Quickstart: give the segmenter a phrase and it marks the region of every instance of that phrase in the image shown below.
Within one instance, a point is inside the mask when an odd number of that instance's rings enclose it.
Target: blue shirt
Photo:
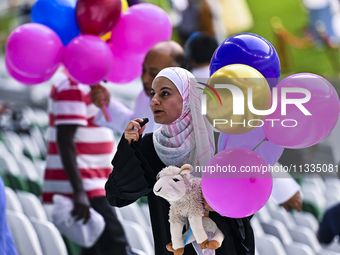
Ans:
[[[6,196],[4,190],[4,184],[0,176],[0,254],[9,255],[18,255],[12,236],[11,232],[9,228],[6,216]]]

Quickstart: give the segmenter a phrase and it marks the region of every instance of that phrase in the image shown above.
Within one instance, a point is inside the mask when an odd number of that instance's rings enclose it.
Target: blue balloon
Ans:
[[[265,39],[259,35],[248,33],[243,33],[234,35],[225,40],[216,50],[212,58],[210,65],[210,76],[222,67],[233,64],[242,64],[250,66],[259,71],[268,81],[270,88],[274,87],[278,83],[280,75],[280,61],[277,53],[274,47]]]
[[[80,34],[80,31],[77,24],[75,14],[76,0],[38,0],[34,5],[32,9],[31,16],[32,22],[39,23],[47,26],[56,32],[61,39],[64,45],[67,45],[72,39]]]

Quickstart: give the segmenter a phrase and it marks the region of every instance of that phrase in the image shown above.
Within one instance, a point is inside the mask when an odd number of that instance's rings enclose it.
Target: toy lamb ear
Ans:
[[[156,177],[157,182],[160,178],[160,174],[158,173]]]
[[[190,164],[186,164],[182,166],[180,170],[180,174],[183,175],[187,173],[190,173],[192,170],[192,166]]]

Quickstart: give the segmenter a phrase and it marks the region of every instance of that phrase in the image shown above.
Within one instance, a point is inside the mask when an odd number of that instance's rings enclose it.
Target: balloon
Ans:
[[[19,75],[32,78],[51,77],[58,68],[61,62],[63,45],[57,34],[49,28],[43,25],[35,23],[29,23],[20,26],[11,33],[6,44],[6,59],[11,63],[11,69],[15,71]]]
[[[221,146],[217,148],[221,151],[226,149],[237,148],[244,148],[250,150],[254,150],[252,149],[257,148],[253,151],[255,152],[265,160],[268,165],[274,165],[282,155],[284,148],[269,141],[263,139],[266,139],[263,129],[263,127],[258,127],[247,133],[238,135],[227,135],[221,132],[218,141]]]
[[[215,88],[215,84],[221,84],[234,85],[233,90],[236,90],[244,95],[244,99],[243,100],[242,95],[238,94],[233,95],[228,88],[216,88],[217,93],[221,99],[221,102],[215,100],[216,95],[207,96],[207,109],[206,116],[209,122],[218,130],[227,134],[242,134],[250,131],[260,124],[265,117],[253,114],[249,109],[247,101],[248,95],[248,88],[252,88],[252,95],[254,108],[258,110],[266,110],[270,108],[271,97],[269,87],[267,81],[258,71],[251,67],[239,64],[235,64],[224,67],[215,72],[208,81],[208,85]],[[244,106],[244,110],[239,115],[237,111],[240,110]],[[205,90],[209,92],[210,88],[206,86]]]
[[[159,7],[152,4],[143,3],[134,5],[124,12],[121,18],[112,31],[112,43],[121,50],[136,53],[146,53],[149,49],[157,43],[164,40],[168,40],[171,38],[172,30],[172,26],[169,18],[166,12]]]
[[[265,39],[259,35],[248,33],[243,33],[234,35],[225,40],[216,50],[212,58],[210,65],[210,75],[211,75],[224,66],[234,64],[242,64],[250,66],[259,71],[268,81],[270,88],[274,87],[278,83],[280,75],[280,63],[278,55],[274,47]]]
[[[63,56],[64,58],[63,62],[70,75],[77,81],[81,83],[91,85],[96,84],[104,79],[109,73],[112,67],[113,63],[113,57],[110,49],[108,45],[98,37],[91,35],[80,35],[72,40],[69,44],[65,47]]]
[[[122,10],[122,5],[121,0],[78,0],[76,7],[76,20],[80,30],[84,34],[103,35],[111,30],[117,23],[120,18]]]
[[[31,16],[32,22],[39,23],[47,26],[56,32],[62,41],[64,45],[67,45],[72,39],[80,34],[80,31],[76,22],[75,13],[76,0],[38,0],[34,5],[32,9]]]
[[[118,49],[110,43],[108,43],[112,52],[113,56],[115,60],[109,74],[106,78],[106,80],[116,83],[127,83],[135,79],[140,76],[141,76],[142,72],[142,64],[144,60],[144,54],[133,54],[125,53]]]
[[[11,77],[12,77],[19,82],[20,82],[25,85],[35,85],[46,81],[50,79],[53,74],[50,76],[34,78],[27,77],[23,75],[21,75],[14,71],[14,70],[8,60],[5,57],[5,62],[6,68]]]
[[[129,6],[127,2],[127,0],[121,0],[122,6],[122,12],[126,11],[129,7]]]
[[[215,211],[224,216],[235,218],[241,218],[249,216],[260,210],[267,202],[271,194],[273,181],[266,162],[256,153],[246,149],[240,148],[234,148],[222,151],[215,155],[208,163],[204,171],[201,166],[200,168],[203,173],[202,178],[202,189],[203,195],[207,202]],[[215,168],[215,172],[211,171]]]
[[[288,77],[282,80],[276,87],[278,90],[278,106],[275,112],[267,116],[264,127],[264,131],[267,138],[272,142],[276,144],[287,148],[296,149],[305,148],[313,145],[324,139],[333,129],[339,117],[339,98],[337,93],[332,84],[322,77],[314,74],[306,73],[300,73]],[[281,106],[282,102],[281,97],[281,88],[300,88],[305,89],[305,92],[310,92],[311,98],[306,103],[302,103],[300,108],[304,108],[312,115],[305,115],[295,104],[288,104],[286,108],[286,115],[281,115]],[[286,98],[291,99],[298,99],[303,100],[306,96],[304,93],[287,93]]]

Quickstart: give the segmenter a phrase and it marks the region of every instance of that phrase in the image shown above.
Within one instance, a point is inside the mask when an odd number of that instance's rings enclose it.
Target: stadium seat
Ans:
[[[322,192],[319,192],[321,191],[311,187],[307,189],[306,188],[302,190],[302,199],[309,202],[314,203],[320,208],[322,212],[325,210],[326,206],[326,200]]]
[[[313,251],[318,255],[340,255],[339,253],[332,251],[324,250],[319,243],[314,232],[308,228],[301,226],[298,228],[292,229],[288,229],[289,232],[293,240],[296,242],[305,244],[312,248]]]
[[[30,219],[33,226],[38,236],[43,253],[43,254],[50,255],[68,255],[67,251],[66,246],[57,228],[50,222],[39,219],[38,219],[31,217]]]
[[[121,215],[124,220],[128,220],[136,223],[141,226],[144,231],[146,234],[152,246],[154,247],[154,244],[152,230],[146,219],[145,219],[143,211],[137,203],[133,203],[125,207],[117,208],[116,207],[117,211],[121,212]]]
[[[20,201],[23,208],[24,212],[27,217],[33,217],[44,220],[48,221],[46,213],[39,199],[33,194],[28,192],[18,191],[17,190],[17,195]]]
[[[287,255],[279,239],[274,236],[268,235],[258,235],[260,236],[255,235],[255,243],[258,250],[261,255]]]
[[[315,254],[312,249],[308,246],[304,244],[296,243],[291,243],[293,244],[285,245],[285,248],[288,255],[315,255]]]
[[[40,179],[40,177],[36,168],[33,162],[28,158],[24,156],[22,156],[22,158],[17,162],[23,176],[25,178],[28,185],[29,191],[37,196],[41,196],[42,187],[42,183]]]
[[[275,211],[271,210],[269,210],[272,218],[277,220],[280,221],[285,224],[285,225],[289,230],[289,228],[293,228],[297,225],[296,224],[294,217],[293,218],[292,214],[286,212],[285,209],[281,208],[277,208]]]
[[[19,199],[18,198],[17,194],[10,188],[9,187],[5,187],[6,201],[6,209],[8,210],[15,211],[20,213],[24,213],[22,206]]]
[[[149,211],[149,207],[148,204],[144,203],[143,202],[140,206],[143,212],[143,214],[145,217],[147,223],[151,228],[151,220]]]
[[[21,172],[19,167],[18,166],[16,161],[12,154],[8,152],[7,152],[0,154],[0,165],[10,184],[10,187],[15,190],[20,190],[29,191],[29,188],[27,183],[23,177],[21,176]]]
[[[306,227],[310,229],[311,229],[315,234],[319,227],[319,225],[318,221],[314,216],[314,215],[308,212],[296,212],[292,214],[295,220],[297,225]]]
[[[131,221],[125,220],[121,221],[122,224],[125,232],[129,243],[131,248],[133,248],[144,251],[147,255],[152,255],[154,252],[151,244],[149,240],[146,236],[144,231],[142,227],[136,223]]]
[[[23,143],[19,135],[16,133],[12,131],[6,131],[4,134],[4,141],[7,148],[9,152],[11,152],[13,156],[17,159],[18,159],[23,156],[24,147]]]
[[[20,134],[21,138],[24,145],[24,154],[30,158],[32,160],[36,159],[37,158],[41,158],[40,150],[38,145],[34,139],[29,135],[25,134]]]
[[[290,255],[315,255],[314,251],[308,245],[300,243],[293,242],[293,240],[284,224],[282,222],[273,219],[269,222],[265,223],[266,222],[261,222],[261,225],[265,233],[275,236],[280,240],[285,249],[287,254]]]
[[[11,230],[16,247],[19,255],[43,255],[43,253],[39,242],[38,237],[31,223],[27,217],[23,214],[15,211],[6,210],[7,219]]]
[[[326,192],[327,187],[323,179],[316,176],[317,177],[311,178],[304,178],[302,183],[302,187],[305,184],[309,183],[314,185],[319,189],[321,190],[324,195]]]

